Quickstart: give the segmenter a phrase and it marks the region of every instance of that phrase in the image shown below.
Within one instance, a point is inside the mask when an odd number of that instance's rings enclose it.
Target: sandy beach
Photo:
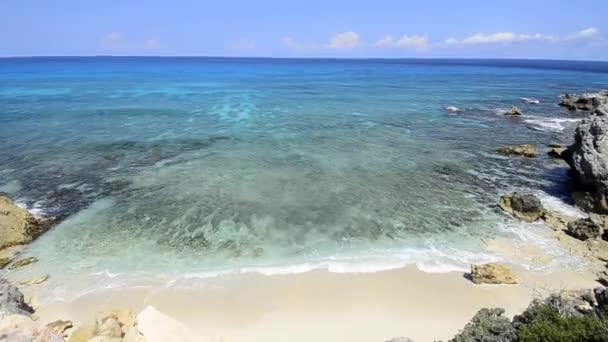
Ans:
[[[450,339],[481,307],[504,307],[510,316],[520,312],[535,298],[541,298],[552,292],[568,289],[590,288],[596,285],[592,272],[563,271],[548,273],[530,272],[515,267],[515,272],[520,281],[519,285],[474,285],[460,273],[424,273],[414,267],[374,273],[344,274],[316,271],[293,275],[266,276],[262,275],[240,275],[201,280],[194,286],[157,286],[109,290],[83,296],[72,302],[54,302],[43,305],[37,311],[40,321],[49,322],[58,319],[71,319],[76,326],[92,318],[97,313],[106,312],[118,307],[128,308],[137,313],[150,305],[185,326],[193,341],[383,341],[403,335],[419,342]],[[159,336],[158,330],[171,326],[164,318],[139,318],[144,336]]]

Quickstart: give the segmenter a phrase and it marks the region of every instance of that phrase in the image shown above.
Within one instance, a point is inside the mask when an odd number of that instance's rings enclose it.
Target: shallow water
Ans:
[[[471,263],[502,258],[484,249],[482,239],[505,237],[516,243],[532,241],[552,255],[559,256],[563,253],[546,238],[542,227],[515,222],[502,215],[493,206],[500,194],[511,189],[531,189],[554,200],[565,193],[565,167],[544,157],[543,146],[550,142],[570,142],[572,128],[582,116],[565,112],[557,106],[559,93],[592,91],[608,86],[607,63],[556,62],[496,61],[373,61],[158,58],[0,59],[0,188],[37,213],[68,218],[31,246],[28,252],[41,258],[37,270],[46,270],[59,287],[86,276],[142,273],[151,276],[209,276],[223,273],[253,271],[280,273],[323,267],[336,271],[371,271],[414,263],[428,271],[463,270]],[[532,160],[497,156],[492,152],[502,144],[537,143],[542,157]],[[526,114],[521,118],[507,118],[500,113],[517,104]],[[455,115],[444,110],[448,105],[464,109]],[[540,104],[527,104],[522,98],[538,99]],[[560,256],[555,264],[570,263]],[[117,280],[106,276],[106,285]]]

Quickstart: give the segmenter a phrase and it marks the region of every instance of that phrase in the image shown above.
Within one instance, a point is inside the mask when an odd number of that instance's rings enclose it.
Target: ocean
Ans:
[[[37,214],[62,218],[62,222],[27,248],[26,253],[41,259],[30,271],[50,273],[47,286],[53,294],[75,295],[96,287],[131,286],[144,276],[160,280],[195,279],[250,272],[281,274],[323,269],[335,272],[369,272],[412,265],[429,272],[465,271],[471,263],[502,260],[538,270],[579,265],[548,236],[549,229],[541,224],[525,224],[505,216],[494,206],[502,193],[515,190],[533,192],[555,209],[577,213],[567,200],[568,175],[565,163],[545,157],[547,143],[571,143],[574,126],[584,115],[565,111],[557,105],[559,94],[597,91],[608,87],[608,63],[525,60],[370,60],[118,57],[0,58],[0,190]],[[500,238],[515,244],[532,244],[553,258],[542,266],[523,256],[514,259],[486,248],[486,241]],[[540,157],[533,159],[499,156],[493,151],[502,145],[536,143]],[[515,118],[502,115],[514,105],[522,109],[525,115]],[[446,111],[449,105],[461,109],[457,114]],[[538,104],[528,103],[523,98],[538,100]]]

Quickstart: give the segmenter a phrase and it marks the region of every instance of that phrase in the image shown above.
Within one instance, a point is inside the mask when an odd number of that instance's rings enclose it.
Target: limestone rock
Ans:
[[[514,106],[510,109],[512,110],[507,111],[504,115],[511,116],[521,116],[523,113],[518,107]]]
[[[544,211],[540,200],[532,194],[524,194],[515,192],[509,194],[503,195],[500,199],[498,204],[502,209],[515,217],[528,222],[533,222],[541,218]]]
[[[563,215],[556,213],[546,211],[542,213],[542,218],[545,222],[545,224],[557,231],[565,230],[567,228],[567,224],[571,221],[575,220],[574,218]]]
[[[499,153],[505,155],[518,155],[530,158],[536,157],[537,152],[535,146],[530,144],[526,144],[522,145],[507,146],[501,147],[496,150]]]
[[[569,222],[566,232],[567,234],[580,240],[594,239],[600,237],[601,233],[601,228],[599,224],[588,218],[583,218],[575,221]]]
[[[73,326],[72,322],[68,320],[56,320],[46,325],[48,328],[58,333],[62,334],[69,329],[71,329]]]
[[[0,319],[6,316],[15,314],[29,316],[35,311],[25,302],[24,297],[20,290],[6,281],[6,280],[0,277]]]
[[[567,150],[562,153],[564,160],[569,164],[582,192],[587,193],[591,201],[588,205],[591,206],[592,211],[604,214],[608,214],[608,116],[591,116],[580,123],[577,128],[575,135],[575,142]]]
[[[608,103],[608,91],[601,91],[601,92],[586,94],[578,95],[572,94],[568,94],[562,95],[559,105],[565,107],[570,110],[575,111],[579,110],[592,112],[604,104]]]
[[[495,263],[487,263],[489,264],[477,265],[471,265],[471,279],[473,283],[478,284],[516,284],[517,280],[511,270],[507,267],[501,264]]]
[[[17,206],[6,196],[0,196],[0,249],[16,245],[26,244],[32,241],[46,231],[52,223],[52,219],[40,219],[35,217],[27,211]]]
[[[95,321],[87,323],[79,327],[70,335],[69,342],[144,342],[146,341],[137,326],[136,316],[130,310],[114,310],[108,315],[96,319]]]

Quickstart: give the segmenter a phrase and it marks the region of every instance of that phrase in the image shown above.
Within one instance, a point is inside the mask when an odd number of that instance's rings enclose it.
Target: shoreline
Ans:
[[[151,306],[184,325],[197,341],[244,341],[253,340],[276,341],[344,340],[353,341],[382,341],[401,336],[406,336],[420,342],[450,338],[460,330],[478,310],[484,307],[504,307],[510,317],[524,310],[533,299],[543,297],[552,292],[593,287],[596,283],[592,272],[558,271],[549,273],[533,272],[514,266],[513,270],[521,283],[517,285],[474,285],[461,272],[439,273],[426,273],[413,267],[373,273],[332,273],[325,271],[312,271],[299,274],[267,276],[250,274],[207,279],[198,288],[173,286],[163,287],[110,289],[85,295],[72,302],[57,301],[39,307],[36,313],[43,324],[59,319],[69,319],[77,326],[93,318],[98,314],[118,307],[127,308],[137,313]],[[349,329],[360,325],[365,329]]]

